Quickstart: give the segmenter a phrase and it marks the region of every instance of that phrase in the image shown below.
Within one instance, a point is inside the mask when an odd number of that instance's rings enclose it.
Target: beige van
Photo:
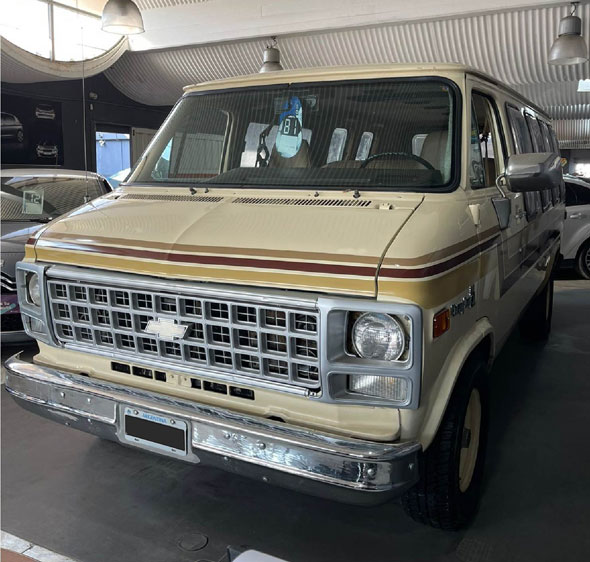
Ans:
[[[14,357],[7,362],[7,389],[23,407],[56,421],[111,440],[189,462],[211,464],[268,482],[351,502],[372,504],[401,494],[406,511],[415,519],[446,530],[463,526],[475,512],[481,483],[487,427],[488,374],[491,363],[517,322],[526,338],[543,339],[550,331],[553,290],[551,275],[559,248],[564,215],[564,193],[556,139],[547,114],[495,80],[461,65],[383,65],[274,72],[188,87],[124,185],[49,225],[31,239],[16,272],[20,303],[27,332],[38,340],[40,352],[31,364]]]

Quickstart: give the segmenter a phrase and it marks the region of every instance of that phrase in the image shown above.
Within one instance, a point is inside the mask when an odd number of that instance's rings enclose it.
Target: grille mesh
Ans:
[[[208,296],[180,295],[119,287],[108,287],[95,284],[84,284],[69,280],[48,279],[48,290],[51,317],[57,339],[64,344],[75,344],[93,350],[109,351],[139,359],[157,359],[191,368],[211,368],[259,379],[275,381],[302,387],[318,389],[320,385],[319,368],[319,316],[316,312],[212,298]],[[145,330],[149,322],[168,319],[187,327],[182,339],[167,341]]]

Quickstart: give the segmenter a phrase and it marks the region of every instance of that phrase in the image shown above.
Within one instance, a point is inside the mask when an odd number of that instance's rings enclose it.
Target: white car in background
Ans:
[[[564,176],[566,191],[566,207],[567,217],[565,221],[561,245],[564,266],[573,266],[580,275],[586,279],[590,279],[590,180],[569,176]]]

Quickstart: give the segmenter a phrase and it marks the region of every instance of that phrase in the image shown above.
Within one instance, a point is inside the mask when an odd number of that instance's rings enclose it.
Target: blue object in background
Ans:
[[[109,177],[124,169],[130,168],[130,134],[116,133],[96,132],[96,154],[97,172],[104,177]]]

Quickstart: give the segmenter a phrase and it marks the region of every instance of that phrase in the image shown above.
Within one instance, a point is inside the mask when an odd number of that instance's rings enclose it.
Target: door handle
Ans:
[[[578,213],[573,213],[568,216],[569,219],[579,219],[583,217],[583,214],[580,212],[576,212]]]
[[[515,213],[515,218],[517,219],[521,219],[525,217],[526,216],[526,212],[522,209],[519,210],[519,211]]]

